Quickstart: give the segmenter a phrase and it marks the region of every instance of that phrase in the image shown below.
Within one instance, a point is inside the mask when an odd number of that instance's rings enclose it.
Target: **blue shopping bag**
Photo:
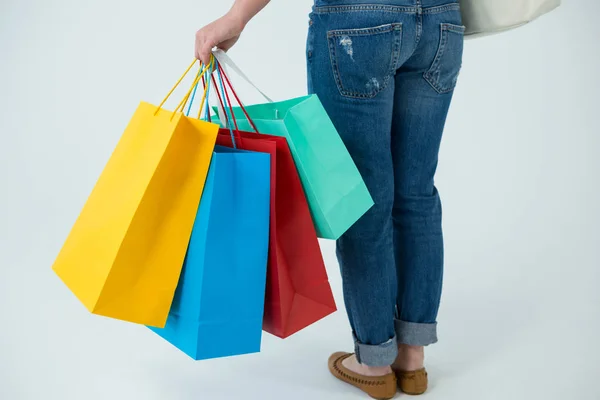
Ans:
[[[270,175],[270,155],[216,146],[192,233],[182,272],[165,328],[149,328],[196,360],[260,352],[265,292],[269,229]]]

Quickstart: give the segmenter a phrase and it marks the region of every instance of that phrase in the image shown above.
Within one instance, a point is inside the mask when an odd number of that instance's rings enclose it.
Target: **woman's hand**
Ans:
[[[237,41],[242,31],[248,22],[263,8],[269,3],[269,0],[236,0],[230,11],[224,16],[199,30],[196,34],[195,47],[195,57],[200,60],[206,65],[210,62],[211,51],[215,46],[225,51],[229,50]]]
[[[209,63],[212,49],[215,46],[225,51],[229,50],[237,41],[241,33],[245,26],[245,22],[230,11],[229,13],[199,30],[196,34],[195,45],[195,57],[200,60],[206,65]]]

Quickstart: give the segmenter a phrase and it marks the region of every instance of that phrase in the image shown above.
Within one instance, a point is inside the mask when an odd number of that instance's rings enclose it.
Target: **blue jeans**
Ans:
[[[310,19],[307,46],[308,81],[309,92],[317,94],[339,132],[364,179],[376,204],[336,244],[342,275],[346,307],[356,343],[356,354],[361,363],[372,366],[391,365],[397,356],[397,343],[425,346],[437,342],[436,321],[442,289],[443,263],[442,214],[440,199],[434,180],[442,134],[462,60],[464,29],[457,0],[316,0]]]

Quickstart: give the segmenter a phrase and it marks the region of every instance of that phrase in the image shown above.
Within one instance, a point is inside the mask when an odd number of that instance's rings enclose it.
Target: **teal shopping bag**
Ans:
[[[337,239],[374,205],[373,201],[359,172],[327,113],[316,95],[310,95],[284,101],[244,106],[250,119],[260,133],[286,137],[292,154],[306,195],[318,236],[327,239]],[[234,107],[234,116],[240,130],[253,131],[252,125],[240,107]],[[220,64],[229,66],[247,79],[223,52],[215,52]]]

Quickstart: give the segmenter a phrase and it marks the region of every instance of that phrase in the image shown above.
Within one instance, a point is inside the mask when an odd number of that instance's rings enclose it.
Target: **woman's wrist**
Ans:
[[[268,4],[270,0],[236,0],[234,4],[228,13],[232,19],[242,30],[254,16]]]
[[[253,16],[254,15],[248,15],[248,13],[244,13],[244,10],[234,5],[230,11],[226,14],[227,19],[228,18],[238,31],[242,31]]]

